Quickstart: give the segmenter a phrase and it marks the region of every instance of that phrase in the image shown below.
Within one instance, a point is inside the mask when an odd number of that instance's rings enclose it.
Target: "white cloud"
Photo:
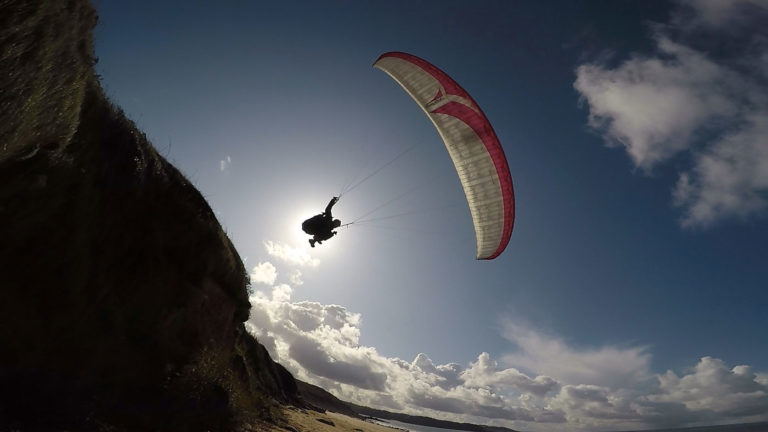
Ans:
[[[274,285],[277,275],[277,271],[274,265],[269,262],[260,262],[255,266],[254,266],[249,275],[251,283],[260,283],[270,285]]]
[[[458,363],[436,364],[422,352],[411,362],[382,355],[373,347],[360,344],[362,317],[340,305],[327,305],[310,301],[291,302],[292,289],[285,284],[272,287],[270,294],[258,290],[250,299],[253,308],[247,326],[267,348],[272,356],[300,379],[322,386],[344,400],[379,408],[458,421],[479,422],[527,430],[604,430],[693,425],[705,423],[768,420],[768,374],[756,374],[747,366],[728,368],[721,360],[705,358],[688,373],[680,376],[670,371],[660,375],[649,371],[650,355],[646,348],[605,346],[587,349],[570,346],[562,340],[510,321],[504,323],[504,334],[518,349],[497,361],[489,353],[480,353],[475,361],[465,366]]]
[[[556,381],[547,377],[530,377],[513,369],[502,369],[484,352],[468,369],[455,362],[437,366],[424,354],[417,355],[413,362],[382,356],[375,348],[359,345],[361,316],[339,305],[325,305],[315,302],[290,302],[292,290],[285,284],[273,288],[270,296],[258,291],[250,299],[253,308],[247,327],[264,343],[273,357],[300,378],[325,387],[344,399],[388,409],[404,410],[416,414],[430,414],[444,418],[467,420],[476,417],[482,421],[497,419],[549,422],[559,422],[564,420],[562,413],[547,408],[540,397],[556,389]],[[519,398],[524,395],[528,396],[524,405]]]
[[[429,357],[423,353],[419,353],[409,367],[410,370],[415,371],[419,370],[432,377],[431,382],[447,390],[460,385],[462,380],[461,376],[464,372],[464,367],[457,363],[451,363],[444,365],[435,365]]]
[[[749,366],[737,366],[729,369],[722,360],[709,357],[703,357],[690,374],[680,377],[671,371],[658,377],[662,394],[649,396],[649,400],[665,402],[674,402],[682,404],[690,411],[699,412],[710,412],[721,418],[734,418],[747,417],[764,418],[768,410],[768,386],[763,382],[759,382],[757,376]]]
[[[756,373],[756,376],[755,381],[763,385],[764,386],[768,387],[768,373]]]
[[[293,288],[285,283],[276,284],[278,270],[269,262],[260,262],[251,272],[252,281],[271,286],[255,290],[250,299],[252,310],[246,326],[268,350],[274,359],[286,367],[298,378],[324,387],[342,399],[372,407],[463,422],[483,423],[533,431],[609,430],[688,426],[728,422],[768,421],[768,373],[754,373],[748,365],[728,368],[722,360],[705,357],[689,371],[680,375],[672,371],[660,375],[650,371],[651,355],[646,346],[616,346],[576,347],[559,338],[512,320],[502,321],[502,334],[510,343],[510,352],[495,360],[488,352],[479,353],[476,360],[465,365],[459,363],[435,364],[425,353],[420,353],[410,362],[380,354],[375,347],[360,345],[362,317],[342,306],[308,301],[292,302]],[[267,250],[272,256],[282,256],[291,265],[312,265],[292,248],[273,242],[264,242]],[[301,282],[301,272],[295,270],[288,278],[295,284]]]
[[[470,366],[462,375],[466,385],[473,387],[496,387],[509,386],[540,397],[553,390],[559,388],[559,383],[555,380],[547,376],[541,375],[533,379],[514,368],[510,368],[499,370],[497,362],[491,359],[489,354],[484,352],[478,358],[477,362],[471,364]]]
[[[768,109],[744,119],[745,123],[741,128],[727,135],[694,157],[694,166],[692,170],[681,175],[674,191],[675,204],[687,210],[682,222],[684,226],[708,226],[723,217],[744,217],[763,211],[768,205]]]
[[[230,156],[226,156],[226,158],[222,160],[220,160],[219,165],[220,171],[223,172],[227,170],[231,164],[231,158]]]
[[[579,349],[571,347],[558,338],[545,335],[521,324],[506,320],[503,324],[503,336],[518,347],[517,351],[506,355],[503,359],[506,364],[515,365],[545,376],[555,377],[560,381],[567,384],[587,384],[619,388],[633,385],[651,377],[650,366],[651,356],[646,347],[632,347],[624,348],[609,346]]]
[[[569,425],[578,424],[597,429],[614,429],[660,427],[677,427],[719,423],[759,422],[768,420],[768,388],[748,366],[739,366],[729,369],[722,360],[705,357],[693,369],[692,373],[680,377],[671,370],[662,375],[655,374],[647,379],[634,385],[620,388],[612,388],[589,384],[571,384],[563,386],[558,394],[549,401],[549,408],[564,412]]]
[[[268,254],[295,265],[304,266],[317,267],[321,262],[317,259],[312,257],[306,249],[301,247],[293,247],[283,243],[270,241],[265,241],[264,244]]]
[[[609,146],[624,148],[635,165],[647,172],[677,155],[685,155],[692,168],[682,170],[674,194],[674,203],[683,209],[682,225],[688,227],[704,227],[728,218],[741,218],[764,213],[768,205],[768,127],[765,120],[768,115],[768,87],[764,84],[768,73],[768,50],[763,21],[768,17],[768,2],[747,0],[729,1],[685,1],[670,25],[657,26],[653,35],[658,51],[652,56],[635,55],[614,69],[595,62],[577,67],[574,86],[589,106],[589,125],[601,133]],[[740,42],[731,44],[740,48],[722,53],[715,49],[693,48],[715,38]]]
[[[707,123],[733,116],[737,111],[737,105],[729,98],[731,74],[699,53],[662,37],[657,40],[659,51],[665,57],[655,58],[637,57],[629,60],[616,69],[609,69],[597,64],[580,65],[576,71],[577,79],[574,85],[590,105],[589,125],[601,131],[610,146],[623,146],[637,166],[647,170],[688,148],[695,132]]]
[[[289,281],[294,285],[298,286],[303,284],[302,274],[300,270],[296,269],[295,269],[290,273],[289,277]]]
[[[289,301],[293,291],[291,287],[285,284],[281,284],[274,287],[272,293],[272,301],[277,302],[284,302]]]
[[[303,370],[338,382],[352,385],[359,388],[377,390],[383,390],[386,382],[386,374],[381,371],[384,360],[371,348],[358,346],[360,316],[337,305],[324,305],[313,302],[290,303],[291,288],[286,285],[279,285],[273,289],[271,298],[259,293],[250,298],[253,307],[249,327],[259,338],[267,336],[277,341],[271,355],[295,371]]]
[[[591,385],[565,385],[551,403],[552,407],[561,409],[570,422],[588,423],[601,428],[646,426],[651,427],[668,427],[703,424],[768,421],[768,388],[748,366],[739,366],[729,369],[722,360],[704,357],[687,375],[679,376],[671,370],[662,375],[656,375],[643,386],[624,389],[613,389]]]

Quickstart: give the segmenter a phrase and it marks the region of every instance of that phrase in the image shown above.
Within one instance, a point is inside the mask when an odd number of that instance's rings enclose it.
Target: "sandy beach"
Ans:
[[[284,432],[288,431],[295,432],[394,432],[400,429],[383,426],[337,413],[329,412],[324,413],[290,407],[286,407],[282,410],[288,425],[279,426],[275,425],[271,426],[270,432]],[[252,430],[264,430],[260,428]]]

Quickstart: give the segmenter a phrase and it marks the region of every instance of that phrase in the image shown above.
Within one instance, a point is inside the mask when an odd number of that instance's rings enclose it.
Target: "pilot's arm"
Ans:
[[[339,198],[337,197],[333,197],[327,206],[324,213],[327,217],[331,218],[331,210],[334,205],[338,202]]]

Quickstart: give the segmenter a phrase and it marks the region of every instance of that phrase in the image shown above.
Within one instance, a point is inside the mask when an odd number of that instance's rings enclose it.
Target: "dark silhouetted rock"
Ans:
[[[348,403],[337,398],[327,391],[317,386],[304,382],[300,380],[296,380],[300,396],[304,401],[313,406],[320,409],[342,414],[353,417],[360,418],[360,416],[352,409]]]
[[[175,168],[158,153],[140,130],[106,99],[94,71],[92,32],[97,16],[87,0],[0,0],[0,171],[0,405],[0,429],[85,429],[98,428],[169,430],[229,430],[241,416],[272,417],[275,402],[301,404],[292,375],[271,360],[264,347],[245,331],[243,323],[248,317],[247,274],[239,256],[200,192]]]
[[[332,421],[327,419],[321,418],[317,418],[316,420],[321,423],[322,423],[335,427],[335,423]]]

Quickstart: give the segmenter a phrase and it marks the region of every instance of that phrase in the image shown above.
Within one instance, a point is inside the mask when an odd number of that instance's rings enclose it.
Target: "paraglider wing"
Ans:
[[[421,58],[403,52],[390,52],[382,55],[373,65],[389,75],[406,90],[432,121],[444,142],[457,171],[472,215],[477,243],[477,259],[494,259],[504,251],[511,235],[514,221],[514,195],[511,177],[505,155],[493,128],[482,111],[469,94],[444,72]]]

